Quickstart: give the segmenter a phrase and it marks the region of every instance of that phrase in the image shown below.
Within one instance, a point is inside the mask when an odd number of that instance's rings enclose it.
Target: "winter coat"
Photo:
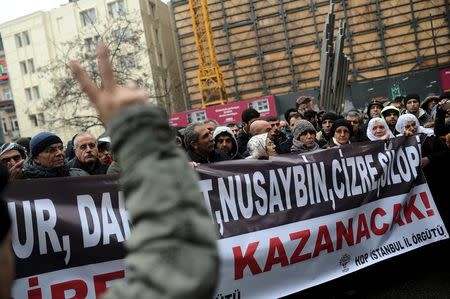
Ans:
[[[124,261],[127,266],[125,285],[119,283],[110,287],[102,299],[137,299],[212,298],[218,276],[218,253],[216,247],[217,232],[205,207],[198,185],[198,176],[188,164],[185,153],[175,145],[174,140],[165,112],[160,109],[146,105],[132,105],[114,116],[108,127],[112,142],[114,152],[118,157],[122,171],[121,180],[124,191],[128,213],[133,226],[130,237],[125,243],[127,254]]]
[[[74,168],[78,168],[83,170],[89,174],[92,175],[101,175],[106,174],[108,169],[109,165],[103,163],[98,160],[97,160],[93,169],[90,169],[85,165],[76,157],[69,161],[69,163],[70,167]]]
[[[32,158],[28,158],[24,164],[23,171],[25,179],[38,178],[46,178],[63,177],[67,177],[86,176],[90,174],[81,169],[75,168],[71,168],[68,162],[64,161],[64,165],[62,167],[50,168],[46,168],[39,165],[35,163],[35,162]]]

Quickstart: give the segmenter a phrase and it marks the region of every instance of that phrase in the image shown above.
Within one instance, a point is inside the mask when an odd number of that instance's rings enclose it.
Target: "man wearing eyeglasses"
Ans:
[[[97,175],[106,174],[109,165],[103,163],[99,160],[99,156],[98,151],[97,142],[95,137],[89,133],[85,132],[79,132],[74,139],[74,147],[75,157],[68,164],[73,168],[77,168],[81,169],[85,171],[91,175]]]
[[[14,143],[6,143],[0,147],[0,160],[3,165],[5,165],[10,173],[10,180],[19,179],[23,179],[23,168],[24,162],[26,158],[26,152],[24,148],[18,144]]]
[[[30,142],[30,147],[31,157],[26,160],[23,170],[24,176],[26,178],[44,178],[88,175],[85,171],[75,168],[71,168],[65,160],[65,155],[62,141],[56,134],[49,132],[41,132],[33,137]]]

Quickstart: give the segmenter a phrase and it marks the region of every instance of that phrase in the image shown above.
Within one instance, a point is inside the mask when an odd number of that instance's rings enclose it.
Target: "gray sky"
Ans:
[[[0,24],[37,11],[41,10],[46,11],[58,7],[62,4],[68,3],[70,0],[2,0],[0,5],[1,9],[0,18]],[[163,2],[168,2],[168,0],[163,0]]]
[[[5,22],[40,10],[44,10],[44,11],[59,7],[61,4],[68,3],[70,0],[10,0],[6,1],[1,1],[1,8],[2,12],[0,15],[0,24]]]

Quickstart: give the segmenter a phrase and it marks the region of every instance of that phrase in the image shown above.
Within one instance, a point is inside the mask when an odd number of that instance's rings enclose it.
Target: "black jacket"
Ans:
[[[188,158],[189,160],[198,163],[212,163],[224,161],[230,160],[229,159],[228,155],[224,152],[217,149],[215,149],[215,150],[211,152],[207,158],[201,156],[191,150],[187,150]]]
[[[101,175],[106,174],[106,173],[108,169],[109,165],[103,163],[98,160],[97,161],[92,169],[90,169],[85,165],[80,162],[77,157],[76,157],[69,161],[69,166],[72,168],[76,168],[81,169],[90,174],[91,175]]]

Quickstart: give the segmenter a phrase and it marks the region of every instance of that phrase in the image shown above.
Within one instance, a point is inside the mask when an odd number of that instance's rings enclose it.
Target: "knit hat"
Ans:
[[[3,154],[12,150],[17,150],[22,158],[22,159],[26,159],[27,157],[26,153],[26,149],[22,146],[16,143],[4,143],[0,148],[0,156],[4,155]]]
[[[407,104],[409,100],[414,99],[418,100],[420,104],[420,96],[417,94],[409,94],[408,96],[407,94],[404,100],[404,104],[406,107],[406,103]]]
[[[350,134],[351,137],[353,133],[353,128],[350,122],[345,119],[341,118],[342,119],[336,119],[338,120],[334,121],[330,131],[330,135],[333,137],[337,128],[342,126],[346,126],[349,130]]]
[[[331,112],[325,112],[322,116],[322,121],[328,120],[332,120],[333,121],[337,120],[339,116],[335,113]]]
[[[397,114],[397,118],[400,114],[400,110],[394,106],[386,106],[381,112],[381,116],[384,120],[386,114],[388,113],[386,112],[395,112]]]
[[[299,136],[306,132],[312,132],[317,133],[316,130],[312,124],[308,121],[303,119],[299,119],[295,124],[293,135],[295,140],[297,140]]]
[[[34,158],[46,148],[51,145],[57,143],[62,143],[62,140],[52,132],[48,132],[44,131],[45,132],[41,132],[36,135],[31,139],[30,144],[31,157]]]
[[[367,108],[367,114],[369,117],[370,119],[370,111],[373,106],[379,106],[382,110],[384,107],[383,103],[382,103],[378,101],[372,101],[368,103]]]

